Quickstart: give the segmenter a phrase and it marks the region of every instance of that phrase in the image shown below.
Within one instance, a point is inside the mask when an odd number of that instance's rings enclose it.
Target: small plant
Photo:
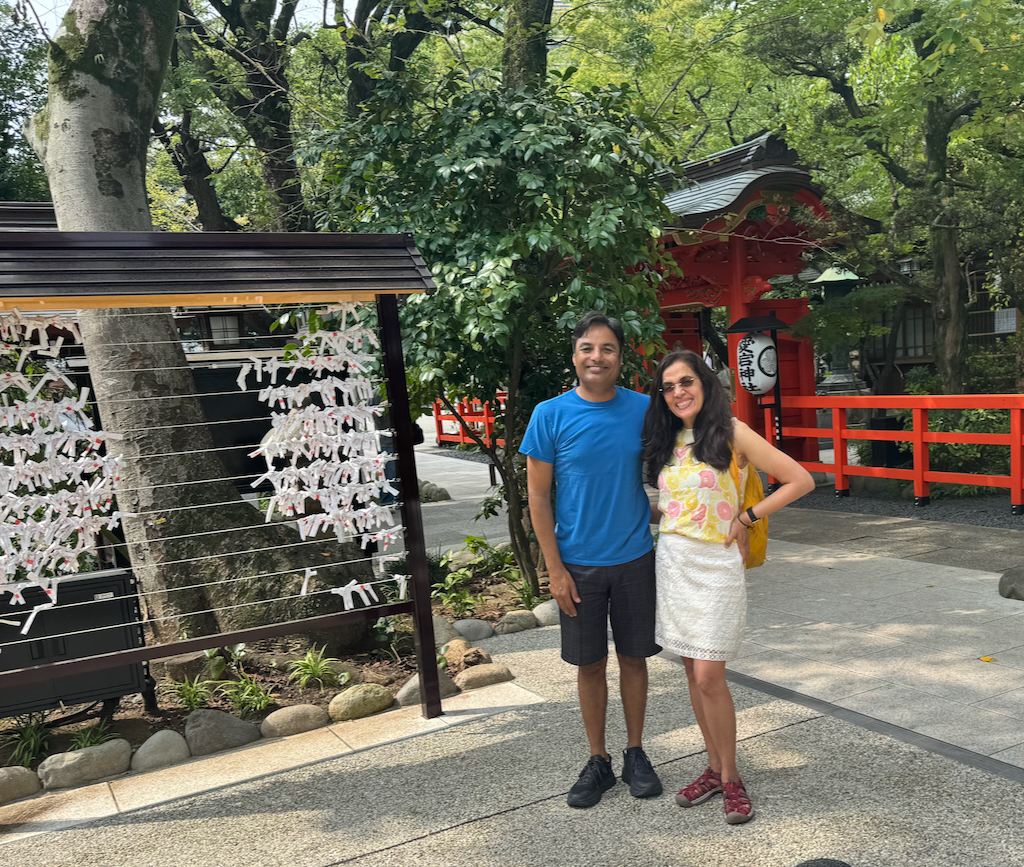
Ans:
[[[523,576],[519,568],[509,567],[505,569],[506,582],[515,594],[521,608],[526,609],[532,609],[536,604],[538,600],[527,577]]]
[[[314,647],[306,653],[302,659],[291,662],[289,678],[297,682],[300,689],[304,690],[309,684],[314,682],[319,684],[320,694],[324,693],[326,687],[338,687],[344,685],[349,680],[350,674],[344,671],[340,677],[331,664],[339,661],[335,658],[324,657],[325,647],[318,650]]]
[[[99,745],[109,741],[115,736],[109,730],[109,721],[103,720],[95,725],[82,729],[75,733],[70,745],[69,751],[79,750]]]
[[[216,681],[221,679],[228,667],[237,668],[246,655],[246,644],[241,643],[220,648],[211,648],[203,651],[208,660],[207,666],[211,679]]]
[[[275,696],[270,690],[258,682],[255,678],[240,670],[238,680],[222,682],[218,687],[220,691],[231,705],[243,717],[254,715],[263,711],[271,704]]]
[[[29,767],[45,755],[49,747],[51,731],[46,725],[46,713],[35,713],[17,717],[15,727],[4,732],[0,741],[2,747],[10,749],[9,764],[19,765]]]
[[[439,670],[443,671],[447,669],[448,665],[448,661],[446,655],[449,649],[449,645],[446,644],[437,651],[436,662]]]
[[[212,695],[215,682],[186,677],[182,682],[171,681],[172,688],[177,702],[183,707],[189,710],[193,710],[207,707]]]

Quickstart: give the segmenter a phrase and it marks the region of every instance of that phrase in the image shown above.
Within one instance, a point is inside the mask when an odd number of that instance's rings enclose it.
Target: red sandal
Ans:
[[[679,806],[688,807],[702,803],[715,794],[722,791],[722,783],[720,774],[708,766],[698,779],[681,790],[676,797],[676,802]]]
[[[748,822],[753,816],[753,810],[751,801],[746,791],[742,781],[727,781],[722,784],[724,795],[725,818],[728,824],[738,824]]]

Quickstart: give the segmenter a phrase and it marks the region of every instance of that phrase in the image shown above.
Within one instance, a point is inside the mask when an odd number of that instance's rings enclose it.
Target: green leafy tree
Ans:
[[[380,85],[364,116],[345,128],[322,135],[305,155],[328,166],[321,225],[329,229],[413,233],[440,287],[434,295],[412,297],[403,310],[406,358],[416,395],[422,402],[508,393],[498,433],[506,442],[504,450],[476,439],[500,473],[515,557],[537,591],[525,497],[525,471],[517,449],[533,406],[572,384],[568,334],[572,323],[588,309],[602,309],[622,319],[628,337],[627,371],[640,372],[641,351],[651,355],[661,330],[656,292],[659,256],[655,242],[667,216],[653,177],[661,165],[638,139],[647,127],[630,109],[628,92],[614,88],[574,94],[563,81],[538,90],[508,90],[490,79],[453,73],[431,88],[400,80]]]
[[[22,126],[29,117],[43,105],[46,93],[44,75],[47,44],[22,14],[9,5],[0,3],[0,201],[46,201],[49,197],[45,173],[30,146],[22,137]]]
[[[871,3],[836,4],[822,0],[748,3],[751,16],[777,21],[750,40],[746,48],[774,74],[802,83],[797,96],[784,103],[778,120],[788,125],[790,142],[814,165],[854,268],[878,275],[931,302],[936,334],[935,356],[943,391],[958,394],[967,387],[966,342],[971,252],[966,238],[972,227],[972,212],[986,205],[972,170],[979,167],[964,154],[984,151],[982,143],[1015,123],[1024,60],[1013,36],[1024,26],[1024,9],[1009,0],[893,0],[885,9]],[[913,281],[900,273],[896,260],[911,253],[925,265]]]

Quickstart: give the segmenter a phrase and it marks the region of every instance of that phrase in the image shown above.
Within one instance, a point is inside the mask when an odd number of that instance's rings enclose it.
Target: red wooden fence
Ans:
[[[486,445],[490,446],[494,440],[495,416],[489,401],[482,401],[475,399],[463,399],[454,404],[457,412],[470,428],[479,435]],[[456,415],[449,413],[441,400],[435,400],[433,410],[436,428],[436,443],[474,444],[474,440],[468,434]],[[503,413],[507,392],[499,392],[495,395],[499,410]],[[454,423],[455,431],[445,430],[444,422]],[[504,439],[498,438],[497,445],[504,446]]]
[[[1024,394],[972,394],[954,396],[841,396],[787,397],[784,401],[786,407],[828,409],[832,411],[832,428],[782,427],[783,437],[830,437],[834,444],[834,461],[830,464],[800,461],[808,471],[834,473],[837,497],[849,494],[850,476],[860,476],[913,481],[915,500],[919,505],[928,505],[931,482],[1009,488],[1013,515],[1024,515]],[[930,443],[968,443],[988,445],[1005,445],[1010,447],[1010,476],[969,473],[932,471],[929,467],[929,447]],[[976,433],[933,432],[928,429],[929,410],[1006,409],[1010,416],[1010,432],[998,434]],[[912,442],[912,468],[904,469],[850,465],[847,458],[847,443],[856,440]],[[894,431],[851,429],[847,424],[847,412],[852,409],[911,409],[913,416],[913,429],[909,431]],[[766,430],[773,431],[769,406],[766,411]]]

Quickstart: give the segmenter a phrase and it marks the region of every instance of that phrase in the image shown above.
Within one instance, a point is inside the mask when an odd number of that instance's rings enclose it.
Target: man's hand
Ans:
[[[577,616],[576,608],[574,603],[580,603],[581,599],[578,595],[575,583],[569,572],[562,565],[549,570],[549,588],[552,595],[561,610],[571,617]]]
[[[734,541],[737,542],[740,554],[745,562],[750,552],[749,528],[737,518],[732,523],[724,546],[729,549]]]

